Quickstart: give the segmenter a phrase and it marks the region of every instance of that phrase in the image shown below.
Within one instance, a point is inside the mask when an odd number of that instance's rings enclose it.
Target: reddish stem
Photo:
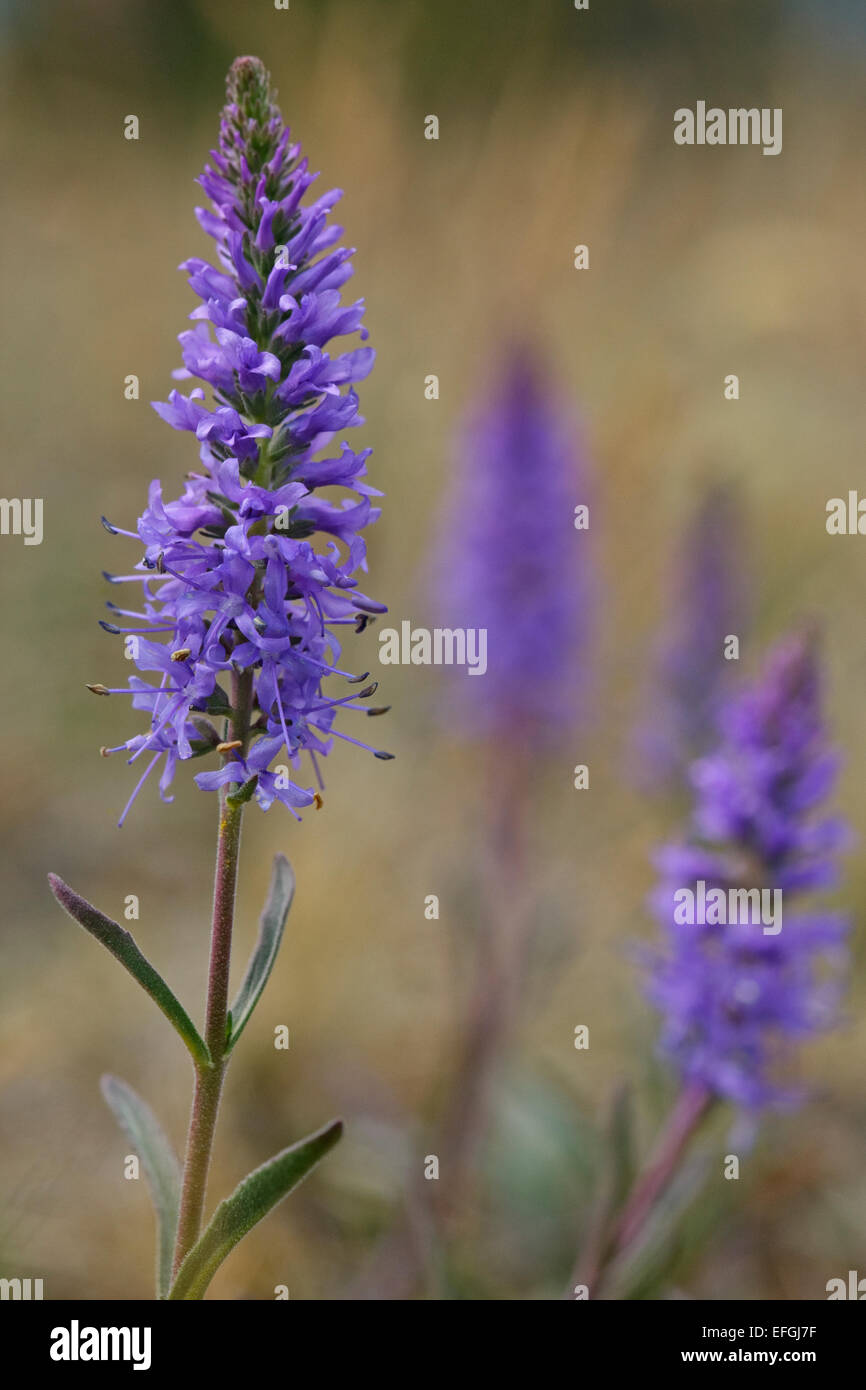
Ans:
[[[612,1260],[630,1249],[639,1238],[659,1199],[672,1181],[684,1153],[712,1102],[712,1094],[700,1083],[690,1082],[683,1087],[663,1129],[652,1160],[635,1183],[616,1224],[612,1235],[592,1257],[589,1267],[572,1277],[572,1284],[584,1284],[592,1295]]]
[[[187,1143],[173,1269],[175,1277],[185,1256],[195,1243],[201,1230],[212,1149],[226,1064],[228,995],[233,925],[237,883],[243,804],[231,804],[227,788],[223,788],[220,797],[220,816],[216,863],[206,1012],[205,1037],[211,1059],[210,1064],[196,1065],[196,1080]],[[247,749],[252,701],[252,672],[232,676],[232,741],[240,740],[242,755]]]

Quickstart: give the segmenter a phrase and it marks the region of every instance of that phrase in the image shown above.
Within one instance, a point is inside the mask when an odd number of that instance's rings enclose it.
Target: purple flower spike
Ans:
[[[585,694],[585,651],[589,626],[589,572],[586,558],[588,509],[584,463],[576,419],[532,353],[526,348],[513,350],[503,363],[491,391],[465,425],[434,562],[431,589],[435,596],[435,619],[448,627],[486,630],[486,673],[476,681],[459,670],[451,682],[452,712],[470,733],[494,737],[510,735],[535,748],[554,743],[574,724]]]
[[[832,887],[837,880],[837,856],[851,838],[845,822],[819,813],[836,774],[836,758],[827,748],[821,712],[818,663],[812,639],[797,636],[775,650],[761,679],[726,705],[721,717],[723,740],[717,752],[694,763],[690,773],[695,802],[687,841],[666,847],[656,858],[662,879],[652,898],[668,939],[666,954],[652,960],[649,995],[664,1016],[661,1049],[686,1078],[748,1109],[797,1101],[802,1093],[786,1082],[795,1043],[835,1024],[842,991],[847,922],[839,915],[816,906],[796,907],[798,895]],[[759,921],[740,893],[735,912],[729,905],[736,889],[766,890]],[[695,912],[685,905],[684,889],[694,894]],[[718,908],[709,909],[712,893]]]
[[[161,791],[166,800],[177,761],[217,753],[229,761],[195,779],[203,790],[236,782],[265,809],[278,799],[293,812],[318,798],[287,776],[307,753],[320,786],[316,758],[331,748],[337,707],[363,711],[367,690],[337,698],[323,694],[322,679],[342,671],[335,628],[359,626],[374,603],[357,589],[356,571],[367,569],[362,531],[380,515],[369,499],[380,494],[363,482],[369,449],[356,453],[343,441],[326,458],[317,457],[342,430],[363,423],[353,385],[368,375],[374,359],[371,348],[326,352],[330,339],[360,332],[363,302],[342,306],[339,287],[350,277],[349,251],[334,247],[342,229],[327,223],[337,190],[304,206],[312,176],[272,100],[268,75],[258,59],[246,57],[232,64],[217,148],[200,180],[213,210],[197,209],[200,224],[216,243],[217,266],[195,257],[182,266],[202,303],[192,314],[196,327],[180,335],[184,365],[174,376],[202,381],[187,395],[175,390],[154,409],[171,427],[194,435],[201,463],[178,500],[166,501],[156,480],[134,534],[146,547],[135,573],[111,579],[141,586],[129,609],[111,608],[129,619],[127,652],[152,680],[130,679],[133,707],[149,714],[150,730],[121,744],[146,769],[131,799],[154,767],[162,760]],[[252,681],[251,748],[225,747],[209,719],[231,717],[232,681]],[[339,504],[314,495],[325,484],[348,488],[355,496]]]
[[[675,586],[669,605],[670,617],[656,647],[654,679],[645,704],[647,712],[636,731],[635,751],[640,783],[653,790],[684,782],[690,763],[713,745],[718,735],[718,715],[733,664],[724,657],[725,639],[732,634],[743,642],[748,614],[742,556],[743,523],[732,493],[722,486],[713,486],[703,496],[676,555]]]

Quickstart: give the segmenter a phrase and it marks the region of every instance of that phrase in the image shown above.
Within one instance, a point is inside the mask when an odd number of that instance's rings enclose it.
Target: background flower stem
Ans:
[[[439,1204],[439,1214],[446,1228],[455,1226],[461,1210],[471,1201],[478,1176],[478,1157],[491,1121],[497,1080],[505,1061],[524,998],[535,919],[526,898],[527,861],[526,788],[531,776],[527,757],[518,744],[501,767],[492,749],[487,771],[495,809],[488,827],[484,854],[484,915],[479,922],[473,985],[463,1026],[459,1059],[441,1123],[438,1147],[445,1172]]]
[[[575,1284],[585,1284],[591,1297],[595,1292],[610,1262],[631,1247],[640,1236],[658,1201],[674,1177],[683,1154],[707,1112],[713,1099],[711,1092],[700,1083],[692,1082],[684,1085],[670,1113],[651,1161],[632,1187],[606,1248],[596,1252],[573,1277],[568,1295]]]
[[[241,832],[244,804],[231,802],[231,784],[221,789],[206,1012],[205,1037],[211,1057],[210,1065],[197,1065],[195,1085],[186,1152],[173,1269],[174,1276],[200,1233],[215,1129],[227,1059],[225,1055],[228,1033],[228,990]],[[232,718],[230,724],[230,742],[240,741],[242,757],[247,748],[252,700],[252,672],[246,672],[232,675]]]

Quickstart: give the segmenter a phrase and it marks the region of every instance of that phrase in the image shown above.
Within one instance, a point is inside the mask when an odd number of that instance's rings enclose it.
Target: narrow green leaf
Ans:
[[[149,1106],[125,1082],[111,1075],[104,1075],[101,1081],[102,1092],[120,1127],[139,1156],[149,1187],[157,1221],[156,1287],[158,1299],[166,1299],[170,1287],[173,1252],[177,1225],[181,1186],[181,1169],[173,1149]]]
[[[342,1121],[338,1120],[281,1152],[244,1178],[231,1196],[218,1206],[208,1226],[184,1260],[168,1296],[170,1300],[200,1300],[220,1265],[235,1246],[255,1225],[297,1185],[338,1141],[342,1133]]]
[[[634,1181],[636,1171],[634,1153],[632,1092],[627,1085],[616,1090],[607,1120],[601,1152],[600,1181],[588,1212],[588,1220],[579,1269],[583,1271],[604,1269],[613,1250],[617,1219]]]
[[[74,891],[57,875],[48,874],[49,884],[58,902],[73,919],[103,945],[129,972],[141,985],[172,1024],[185,1043],[197,1064],[210,1066],[211,1062],[209,1050],[186,1012],[170,988],[141,952],[130,933],[102,913]]]
[[[295,891],[295,879],[290,863],[285,856],[278,854],[274,860],[271,882],[267,901],[260,922],[258,938],[243,981],[231,1010],[232,1026],[226,1052],[230,1051],[237,1042],[257,1003],[268,979],[280,946],[284,929]]]
[[[628,1194],[636,1175],[636,1167],[634,1149],[634,1125],[632,1095],[628,1085],[617,1089],[612,1105],[608,1130],[609,1151],[612,1161],[610,1171],[611,1184],[610,1198],[612,1209],[618,1209]]]

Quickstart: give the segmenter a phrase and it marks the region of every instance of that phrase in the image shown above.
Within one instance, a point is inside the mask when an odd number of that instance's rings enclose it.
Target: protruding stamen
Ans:
[[[162,755],[161,753],[156,753],[144,772],[136,786],[124,809],[118,822],[118,826],[122,827],[129,811],[144,783],[159,760]]]
[[[117,527],[108,521],[103,515],[100,519],[102,524],[109,533],[115,535],[122,535],[138,541],[140,538],[137,533],[121,528]]]
[[[374,614],[383,614],[387,612],[387,606],[376,602],[372,600],[355,595],[350,599],[354,607],[367,613]]]
[[[156,575],[152,572],[156,569],[155,562],[148,562],[146,558],[143,558],[142,562],[149,573],[139,573],[124,575],[116,575],[103,570],[102,575],[107,581],[113,584],[129,582],[139,582],[152,583]]]
[[[100,683],[89,684],[88,682],[87,687],[94,694],[102,696],[108,696],[110,693],[109,689]]]
[[[232,740],[234,741],[221,742],[217,744],[216,751],[221,754],[227,754],[243,746],[242,740]]]
[[[172,662],[179,662],[187,660],[191,654],[191,648],[179,648],[171,653],[171,657],[170,658]]]

